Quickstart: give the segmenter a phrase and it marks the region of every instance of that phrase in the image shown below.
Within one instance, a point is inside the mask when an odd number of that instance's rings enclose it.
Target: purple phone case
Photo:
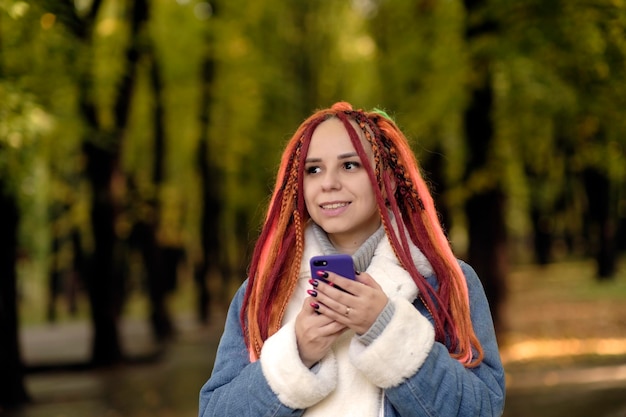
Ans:
[[[351,256],[346,254],[334,254],[330,255],[313,256],[310,260],[311,277],[318,278],[317,271],[330,271],[347,278],[354,280],[355,278],[355,274],[353,260]]]

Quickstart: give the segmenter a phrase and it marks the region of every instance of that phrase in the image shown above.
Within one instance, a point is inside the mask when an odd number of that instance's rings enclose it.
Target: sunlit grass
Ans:
[[[612,355],[617,356],[626,355],[626,337],[622,338],[581,338],[559,339],[531,339],[517,342],[503,348],[502,353],[502,358],[505,363],[509,363],[518,361],[539,360],[578,356],[602,355],[607,356]]]
[[[615,278],[601,282],[596,278],[594,261],[588,260],[561,262],[542,267],[534,265],[515,268],[509,276],[509,286],[508,301],[505,307],[507,330],[501,337],[503,341],[501,351],[504,362],[509,365],[519,362],[540,361],[543,365],[550,364],[556,366],[560,363],[578,360],[585,361],[596,361],[613,357],[618,358],[626,355],[626,265],[622,258]]]

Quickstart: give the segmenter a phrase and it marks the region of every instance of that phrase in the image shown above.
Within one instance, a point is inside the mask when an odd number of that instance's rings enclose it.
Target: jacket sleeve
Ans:
[[[199,403],[199,417],[249,417],[268,416],[276,417],[301,416],[304,410],[296,410],[283,405],[270,387],[263,373],[260,361],[250,362],[239,319],[246,283],[243,284],[234,297],[229,309],[223,334],[219,344],[213,370],[211,376],[201,389]]]
[[[393,408],[393,412],[387,413],[404,417],[433,416],[450,417],[493,417],[502,415],[505,395],[504,374],[488,303],[481,283],[473,269],[461,261],[461,267],[466,277],[469,290],[471,317],[476,334],[482,345],[484,352],[484,361],[476,368],[466,368],[449,354],[445,345],[434,341],[434,334],[432,330],[432,318],[421,302],[416,301],[417,310],[403,305],[408,303],[404,300],[395,300],[396,312],[387,327],[370,346],[355,349],[355,341],[351,347],[352,360],[374,383],[385,390],[386,408]],[[413,322],[413,328],[398,327],[398,323]],[[408,339],[413,343],[409,349],[406,344],[402,339]],[[396,329],[401,329],[404,336],[400,339]],[[424,338],[425,333],[432,342],[428,343]],[[382,355],[391,349],[393,354]],[[405,368],[398,366],[404,362]],[[426,320],[431,326],[424,325]]]

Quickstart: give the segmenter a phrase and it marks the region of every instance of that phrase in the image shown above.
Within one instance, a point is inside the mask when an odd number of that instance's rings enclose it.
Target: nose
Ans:
[[[338,174],[333,170],[326,170],[324,174],[321,184],[324,191],[328,191],[340,189],[341,185]]]

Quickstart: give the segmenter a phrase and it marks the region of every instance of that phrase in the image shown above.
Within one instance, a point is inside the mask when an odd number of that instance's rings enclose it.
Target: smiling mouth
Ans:
[[[336,209],[348,206],[351,203],[345,202],[341,202],[343,203],[336,203],[324,204],[320,206],[322,209],[329,210]]]

